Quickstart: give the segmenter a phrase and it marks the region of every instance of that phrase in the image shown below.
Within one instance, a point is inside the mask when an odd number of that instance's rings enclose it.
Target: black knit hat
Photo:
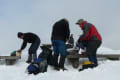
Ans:
[[[24,34],[22,32],[18,32],[18,37],[20,37]]]

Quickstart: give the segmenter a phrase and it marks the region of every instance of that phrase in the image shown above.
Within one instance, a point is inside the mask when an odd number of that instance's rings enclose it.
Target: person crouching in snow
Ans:
[[[34,62],[37,58],[37,52],[36,52],[39,47],[40,43],[40,39],[36,34],[32,33],[28,32],[30,33],[26,33],[18,32],[18,38],[22,39],[23,41],[23,43],[21,47],[18,51],[19,52],[21,52],[24,48],[25,50],[25,48],[27,44],[27,43],[31,43],[31,45],[28,52],[29,56],[28,54],[28,60],[25,62],[30,63],[33,61]]]
[[[96,67],[98,64],[96,56],[97,49],[99,48],[102,42],[102,40],[101,36],[94,25],[90,23],[87,23],[89,22],[82,20],[84,19],[79,19],[81,20],[78,20],[76,24],[80,26],[80,27],[83,32],[83,34],[79,37],[78,42],[80,44],[83,42],[85,42],[86,47],[85,45],[86,49],[86,53],[89,59],[89,61],[93,62],[94,63],[94,67]]]

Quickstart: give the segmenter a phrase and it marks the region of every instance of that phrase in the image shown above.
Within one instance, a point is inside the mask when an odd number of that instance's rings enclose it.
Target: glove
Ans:
[[[17,50],[17,56],[21,57],[21,54],[22,50],[20,49],[21,50]]]
[[[21,57],[21,52],[19,52],[18,51],[17,56]]]

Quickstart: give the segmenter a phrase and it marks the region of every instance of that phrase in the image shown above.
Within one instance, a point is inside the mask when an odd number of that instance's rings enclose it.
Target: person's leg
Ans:
[[[60,68],[64,68],[64,65],[66,56],[62,56],[61,54],[60,58],[59,65]]]
[[[59,66],[60,68],[64,68],[65,59],[67,55],[66,46],[64,41],[59,40],[59,47],[60,57]]]
[[[54,53],[53,56],[53,63],[54,67],[58,67],[58,55],[59,57],[58,45],[57,40],[53,40],[52,43]]]
[[[97,50],[101,43],[100,41],[96,41],[88,43],[87,52],[88,57],[90,61],[95,63],[95,65],[98,65],[98,63],[96,55]]]
[[[40,40],[38,40],[40,39],[36,40],[36,42],[31,44],[31,45],[29,49],[29,54],[32,54],[32,58],[34,62],[37,58],[37,49],[38,49],[40,44]]]
[[[28,58],[26,62],[29,63],[33,62],[32,61],[32,54],[28,54]]]
[[[95,64],[97,67],[98,63],[96,55],[88,55],[89,60]]]
[[[37,53],[36,53],[32,55],[33,61],[34,63],[37,58]]]
[[[89,42],[87,48],[86,49],[86,53],[88,57],[89,61],[94,62],[92,63],[97,64],[96,51],[97,47],[96,49],[96,46],[94,42]]]

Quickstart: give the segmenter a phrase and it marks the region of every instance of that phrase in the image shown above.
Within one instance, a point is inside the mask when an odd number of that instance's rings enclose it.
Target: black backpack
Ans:
[[[48,71],[47,70],[48,65],[53,65],[53,61],[52,50],[45,46],[41,46],[42,51],[39,56],[37,60],[35,62],[30,64],[27,69],[28,69],[28,73],[31,74],[35,74],[35,75],[39,73],[43,73]]]

